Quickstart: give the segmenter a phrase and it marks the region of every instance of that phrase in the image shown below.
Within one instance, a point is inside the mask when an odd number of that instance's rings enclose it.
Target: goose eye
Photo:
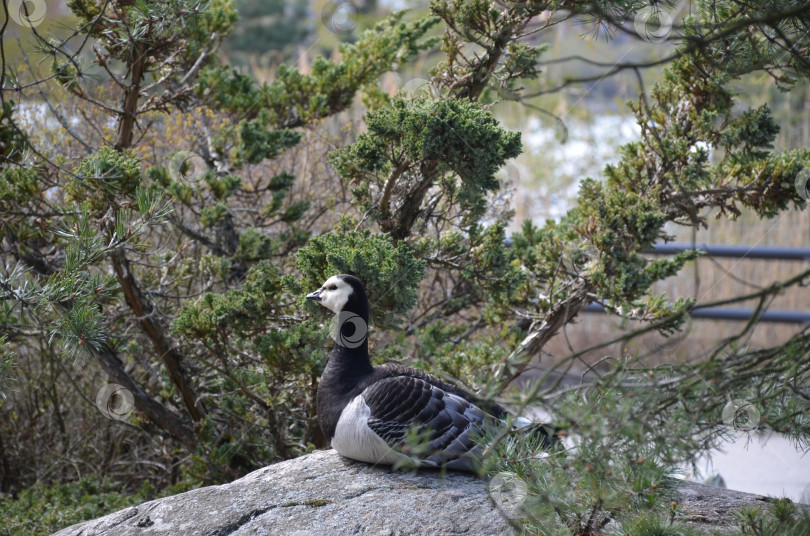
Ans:
[[[333,284],[331,286],[330,284],[329,290],[335,290],[337,289],[337,285]]]

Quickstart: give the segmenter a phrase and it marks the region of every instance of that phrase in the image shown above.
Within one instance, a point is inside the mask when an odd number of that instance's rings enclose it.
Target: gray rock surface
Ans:
[[[379,535],[441,534],[494,535],[511,534],[511,528],[488,498],[486,483],[471,475],[449,471],[443,479],[439,472],[423,471],[416,474],[401,472],[349,460],[328,449],[266,467],[228,484],[202,488],[128,508],[93,521],[78,524],[58,532],[59,536],[199,535],[204,536],[282,535],[293,536],[360,534]]]
[[[683,481],[678,489],[679,499],[679,509],[682,513],[675,518],[710,530],[715,530],[724,533],[738,526],[735,521],[735,513],[741,509],[753,507],[760,508],[767,507],[771,499],[765,497],[698,483]]]
[[[389,468],[372,466],[343,458],[331,449],[269,466],[228,484],[202,488],[128,508],[101,518],[69,527],[55,534],[59,536],[199,535],[204,536],[284,535],[289,536],[330,535],[420,535],[427,534],[484,536],[515,534],[490,498],[486,482],[467,474],[451,472],[444,476],[434,471],[421,471],[417,473],[391,472]],[[763,497],[692,483],[684,483],[680,489],[684,520],[710,528],[730,527],[732,513],[744,505],[765,505]]]

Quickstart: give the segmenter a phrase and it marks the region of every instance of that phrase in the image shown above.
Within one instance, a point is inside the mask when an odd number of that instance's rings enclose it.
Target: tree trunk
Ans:
[[[105,344],[96,353],[103,368],[110,378],[127,389],[132,393],[135,407],[161,428],[173,437],[189,447],[194,447],[197,442],[194,430],[190,423],[182,419],[151,398],[131,377],[124,369],[123,363],[118,357],[114,350]]]
[[[153,316],[155,309],[146,295],[141,291],[122,248],[113,252],[110,256],[117,279],[124,293],[126,301],[135,314],[142,329],[152,342],[155,350],[168,370],[171,379],[178,389],[187,410],[194,421],[200,421],[205,415],[205,411],[201,403],[199,403],[182,364],[183,357],[167,337],[164,328]],[[119,152],[131,147],[134,127],[136,122],[138,104],[141,93],[141,87],[148,55],[145,51],[139,51],[132,64],[130,83],[125,91],[119,125],[119,132],[115,147]]]
[[[123,250],[119,249],[110,255],[116,276],[128,304],[133,311],[143,331],[150,339],[156,352],[161,359],[169,374],[172,381],[177,387],[186,408],[194,421],[200,421],[205,415],[204,407],[198,401],[191,383],[182,364],[183,358],[166,335],[164,328],[153,316],[154,308],[138,285],[133,275],[128,261]]]

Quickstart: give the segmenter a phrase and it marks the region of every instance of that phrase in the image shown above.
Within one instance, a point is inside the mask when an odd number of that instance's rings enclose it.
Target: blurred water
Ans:
[[[741,432],[709,457],[698,461],[699,475],[692,479],[699,481],[712,474],[719,474],[725,480],[727,488],[740,491],[775,497],[786,497],[794,501],[810,502],[810,453],[799,451],[784,436],[777,434],[750,434]]]
[[[580,182],[587,177],[601,179],[606,164],[619,162],[620,158],[619,147],[638,138],[640,130],[633,117],[613,114],[600,114],[588,120],[568,117],[565,121],[567,137],[563,143],[563,132],[558,125],[530,116],[521,130],[524,152],[506,167],[516,169],[518,191],[515,196],[515,207],[518,214],[517,224],[528,218],[538,222],[550,218],[560,218],[575,205]]]
[[[796,502],[810,504],[810,451],[799,450],[784,435],[773,433],[759,433],[754,432],[739,432],[720,447],[696,462],[697,474],[692,473],[691,466],[684,465],[681,474],[675,476],[698,482],[702,482],[710,476],[720,475],[729,489],[771,497],[786,497]],[[539,407],[527,407],[523,414],[535,422],[553,422],[555,418]],[[578,384],[580,380],[579,376],[568,374],[561,380],[561,386]],[[547,382],[556,381],[557,377],[553,377]]]

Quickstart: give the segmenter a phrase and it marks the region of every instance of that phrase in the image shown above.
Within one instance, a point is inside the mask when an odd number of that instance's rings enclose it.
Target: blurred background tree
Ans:
[[[295,48],[311,40],[316,24],[310,17],[310,7],[307,3],[284,0],[239,0],[234,4],[239,16],[231,36],[224,44],[222,50],[234,64],[248,64],[252,58],[259,56],[257,63],[265,66],[273,60],[278,64],[289,60],[295,52]]]
[[[648,58],[634,46],[661,37],[638,13],[663,8],[656,2],[431,2],[430,7],[382,17],[383,3],[130,2],[73,0],[71,26],[15,26],[7,10],[3,39],[0,199],[2,336],[14,359],[1,361],[0,490],[33,503],[43,495],[69,513],[63,516],[10,501],[0,526],[11,533],[42,532],[159,494],[230,480],[264,465],[325,446],[315,417],[314,396],[328,350],[328,316],[302,297],[334,272],[352,272],[366,283],[374,312],[371,340],[375,359],[412,363],[528,413],[542,411],[573,432],[576,443],[541,461],[534,444],[505,442],[499,429],[488,436],[486,472],[511,474],[526,484],[530,496],[514,524],[526,530],[549,534],[600,534],[612,519],[627,530],[674,530],[669,476],[711,449],[733,430],[724,414],[731,399],[755,404],[758,429],[778,431],[806,448],[810,332],[799,327],[777,341],[751,342],[758,318],[698,351],[644,352],[631,345],[643,336],[688,333],[690,311],[716,304],[654,286],[688,267],[695,254],[656,261],[641,252],[681,230],[712,227],[741,218],[770,218],[805,208],[808,151],[777,137],[791,115],[762,103],[740,103],[738,83],[754,87],[764,79],[790,103],[806,89],[808,4],[774,1],[690,3]],[[550,166],[516,159],[532,140],[524,113],[530,110],[565,138],[581,101],[597,108],[618,95],[628,95],[635,128],[605,170],[581,168],[557,190],[579,189],[547,221],[515,220],[509,170],[543,178]],[[567,345],[567,329],[591,301],[599,303],[626,327],[584,348]],[[718,303],[756,302],[760,312],[787,289],[802,289],[810,275],[806,269]],[[124,499],[109,498],[104,508],[82,509],[62,482],[97,495],[122,488]],[[611,56],[594,60],[566,53],[590,49]],[[581,90],[598,79],[608,81],[592,92]]]

